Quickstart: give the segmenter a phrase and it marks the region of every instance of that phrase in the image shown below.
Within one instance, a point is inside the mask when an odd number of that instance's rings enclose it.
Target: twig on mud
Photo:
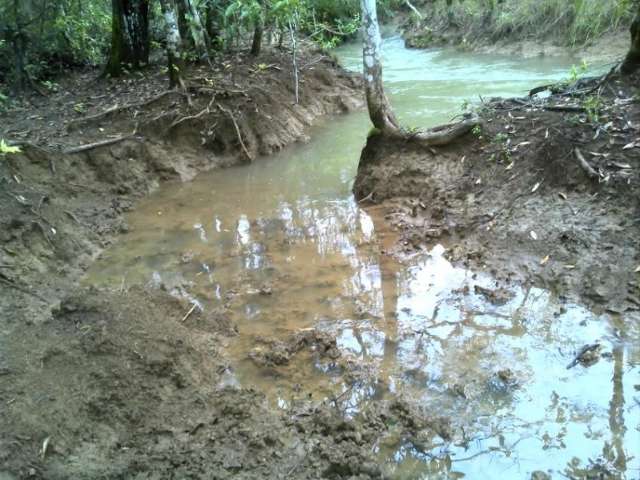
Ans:
[[[601,177],[586,160],[581,152],[578,148],[574,148],[574,152],[579,165],[585,172],[589,178],[595,179],[599,179]]]
[[[78,153],[121,142],[130,139],[137,139],[134,133],[107,140],[92,143],[70,148],[63,151],[64,154],[71,154]]]
[[[196,302],[195,304],[194,302],[190,310],[186,313],[184,317],[182,318],[181,323],[184,323],[192,313],[195,309],[197,306]]]
[[[3,268],[14,268],[14,265],[4,264],[0,264],[0,269]]]
[[[372,203],[374,203],[373,198],[374,192],[375,194],[375,189],[368,194],[368,195],[357,201],[358,204],[363,203],[368,201]]]
[[[239,127],[231,111],[224,108],[220,103],[216,103],[217,107],[223,112],[227,114],[231,119],[235,128],[239,142],[245,154],[252,163],[254,159],[248,150],[242,138],[241,132]]]
[[[71,212],[67,210],[64,210],[64,213],[77,223],[78,225],[82,225],[82,222],[78,219],[76,215]]]
[[[32,296],[46,303],[47,299],[36,293],[32,292],[25,288],[17,284],[11,279],[7,277],[0,272],[0,282],[2,282],[14,289],[25,294]]]

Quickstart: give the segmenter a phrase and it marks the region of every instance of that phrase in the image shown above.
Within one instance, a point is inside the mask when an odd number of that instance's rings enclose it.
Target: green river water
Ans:
[[[298,393],[320,400],[337,394],[348,400],[347,416],[379,398],[401,395],[423,406],[427,411],[451,418],[456,431],[464,427],[465,436],[424,451],[402,442],[384,442],[377,447],[386,472],[394,478],[530,478],[534,471],[548,472],[553,478],[583,478],[582,471],[598,465],[618,478],[640,478],[640,394],[639,390],[640,332],[623,318],[594,314],[579,305],[561,305],[551,293],[540,289],[514,287],[514,298],[502,306],[489,305],[483,297],[464,292],[464,286],[492,286],[492,277],[452,266],[444,257],[441,245],[400,263],[380,254],[382,219],[360,208],[350,194],[360,152],[370,126],[364,112],[323,119],[309,133],[311,140],[249,165],[203,174],[188,184],[169,183],[143,201],[127,219],[131,230],[95,264],[86,281],[103,285],[162,284],[206,309],[227,305],[240,333],[227,344],[232,368],[225,383],[258,387],[276,405],[286,409]],[[425,127],[452,120],[466,100],[476,102],[482,97],[523,95],[534,86],[567,77],[572,58],[528,59],[461,53],[449,50],[407,50],[398,36],[384,39],[385,85],[404,125]],[[283,338],[300,329],[314,327],[336,335],[341,351],[372,372],[378,383],[348,385],[326,362],[294,360],[277,374],[262,371],[246,358],[258,335]],[[603,344],[605,356],[592,367],[565,368],[580,347],[595,340]],[[359,69],[361,60],[360,45],[342,46],[337,52],[346,68]],[[515,387],[496,374],[508,368],[513,375]]]

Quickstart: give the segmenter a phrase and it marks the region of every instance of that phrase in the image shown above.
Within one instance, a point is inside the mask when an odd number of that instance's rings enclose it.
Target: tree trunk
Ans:
[[[261,19],[256,21],[256,23],[253,38],[251,50],[251,55],[255,56],[259,56],[261,51],[263,32],[263,24]]]
[[[169,0],[160,0],[161,8],[165,22],[165,29],[166,45],[168,64],[168,73],[171,87],[179,86],[184,88],[184,83],[182,79],[182,73],[184,68],[181,56],[181,38],[175,11]]]
[[[627,74],[635,72],[640,66],[640,7],[639,7],[630,29],[631,37],[631,45],[626,57],[621,67],[621,73]]]
[[[400,126],[383,89],[381,54],[381,38],[377,16],[376,0],[361,0],[363,38],[364,36],[363,60],[365,91],[370,118],[375,128],[384,133],[400,131]]]
[[[149,23],[148,19],[149,5],[149,0],[112,0],[112,35],[110,56],[105,72],[112,76],[120,76],[124,65],[136,69],[148,63],[149,55]]]
[[[209,38],[210,45],[214,48],[219,48],[220,38],[220,32],[219,21],[214,2],[211,1],[206,4],[205,23],[205,29]]]
[[[377,17],[376,0],[361,0],[363,38],[364,36],[363,55],[363,69],[366,99],[371,121],[380,134],[391,137],[401,137],[429,145],[445,145],[465,134],[479,123],[477,117],[471,116],[458,123],[445,125],[422,132],[409,134],[403,131],[384,92],[382,75],[381,48],[382,42]]]
[[[209,44],[208,37],[202,22],[198,11],[193,5],[191,0],[177,0],[178,22],[178,28],[182,39],[185,43],[184,47],[188,49],[194,49],[196,53],[201,59],[208,58],[208,48]]]

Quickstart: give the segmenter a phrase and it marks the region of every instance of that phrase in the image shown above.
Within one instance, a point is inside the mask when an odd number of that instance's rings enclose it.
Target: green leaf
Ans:
[[[7,154],[13,154],[20,153],[21,149],[20,148],[15,146],[11,146],[6,143],[4,139],[0,139],[0,154],[4,155]]]

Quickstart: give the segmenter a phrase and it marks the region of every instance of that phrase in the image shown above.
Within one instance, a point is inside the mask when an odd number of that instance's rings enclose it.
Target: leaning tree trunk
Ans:
[[[377,16],[376,0],[361,0],[362,18],[362,27],[364,40],[363,57],[365,92],[370,118],[375,128],[384,133],[396,132],[400,130],[400,126],[397,120],[384,91],[382,77],[381,48],[382,43]]]
[[[184,67],[181,56],[181,38],[179,30],[175,11],[169,0],[160,0],[161,9],[165,20],[165,29],[166,45],[168,64],[168,73],[171,87],[179,86],[184,88],[184,83],[182,79],[182,75]]]
[[[630,29],[631,35],[631,45],[626,57],[621,67],[621,71],[626,74],[633,73],[640,68],[640,7],[638,7],[638,11],[633,21]]]
[[[381,49],[382,42],[377,17],[376,0],[361,0],[363,38],[364,36],[363,55],[365,92],[370,119],[380,134],[389,137],[399,137],[416,141],[428,145],[445,145],[465,134],[480,122],[476,116],[468,116],[458,123],[444,125],[425,131],[417,133],[406,133],[401,127],[384,92],[382,76]]]
[[[149,5],[149,0],[112,0],[112,35],[110,56],[105,71],[108,75],[117,76],[121,74],[124,66],[136,69],[148,63],[149,57],[149,23],[148,19]]]

